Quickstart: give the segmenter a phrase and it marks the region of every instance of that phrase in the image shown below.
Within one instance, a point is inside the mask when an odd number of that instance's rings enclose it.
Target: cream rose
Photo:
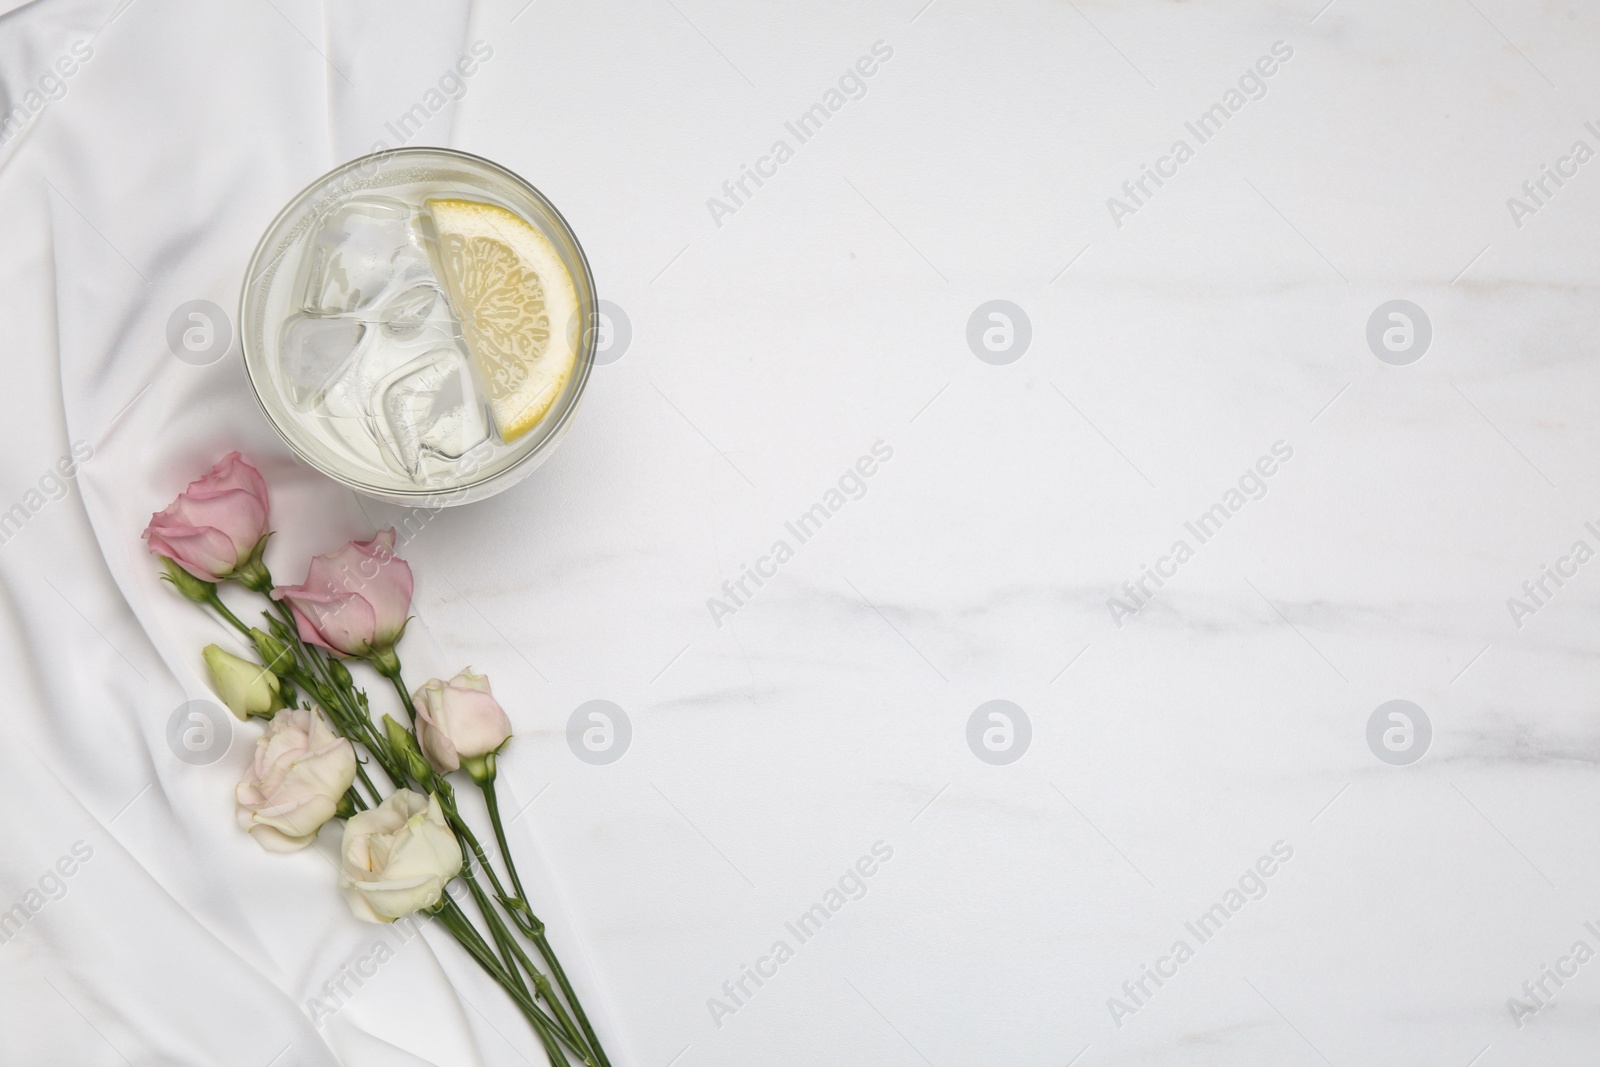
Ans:
[[[389,922],[439,903],[447,883],[461,871],[464,856],[436,798],[408,790],[398,790],[375,808],[357,813],[346,821],[342,845],[339,884],[356,918],[375,923]]]
[[[264,735],[258,739],[252,766],[236,788],[238,823],[269,851],[288,852],[310,845],[322,825],[335,814],[337,807],[356,776],[356,757],[350,742],[334,733],[318,713],[304,709],[283,709],[273,717]]]
[[[512,731],[508,717],[493,696],[486,676],[472,673],[468,667],[448,682],[432,678],[418,688],[413,697],[417,713],[415,726],[417,742],[432,766],[438,773],[450,773],[465,765],[475,778],[482,778],[485,771],[484,758],[497,752],[509,741]]]

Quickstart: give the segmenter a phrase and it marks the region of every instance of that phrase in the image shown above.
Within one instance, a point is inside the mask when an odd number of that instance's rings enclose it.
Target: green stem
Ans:
[[[526,906],[528,898],[522,886],[507,840],[500,814],[494,778],[488,777],[478,783],[482,791],[498,848],[506,865],[508,875],[517,898]]]
[[[563,995],[571,1005],[588,1044],[594,1051],[599,1060],[599,1067],[609,1067],[609,1062],[564,970],[546,938],[544,925],[532,911],[522,884],[504,831],[493,777],[489,777],[480,783],[499,849],[513,887],[522,916],[513,911],[513,918],[525,935],[532,939],[548,965]]]
[[[408,715],[411,726],[415,727],[417,714],[415,705],[411,696],[407,689],[397,669],[394,673],[385,673],[393,685]]]
[[[371,752],[390,779],[394,788],[403,788],[406,778],[398,760],[370,718],[351,693],[347,693],[337,679],[332,679],[329,684],[337,702],[341,703],[350,729],[361,743]]]
[[[470,866],[463,867],[462,877],[487,924],[500,953],[505,969],[515,981],[519,990],[526,996],[527,990],[517,966],[520,962],[542,997],[552,1008],[563,1031],[579,1049],[584,1049],[585,1041],[560,1003],[552,996],[549,981],[516,942],[476,878]],[[583,1062],[590,1067],[598,1067],[594,1056],[585,1050],[580,1053]]]
[[[591,1033],[587,1039],[581,1034],[559,998],[555,996],[549,980],[538,968],[522,947],[513,940],[510,947],[534,984],[539,997],[548,1004],[567,1033],[575,1042],[586,1045],[593,1053],[593,1058],[585,1056],[585,1062],[594,1065],[605,1062],[603,1052]],[[572,1003],[577,1007],[577,1001],[573,998]]]
[[[246,638],[250,637],[249,628],[230,610],[213,589],[206,602]]]
[[[498,948],[503,968],[524,998],[530,995],[517,967],[517,962],[509,942],[508,932],[469,867],[464,867],[462,876],[489,929],[492,938]]]
[[[598,1067],[610,1067],[610,1063],[571,985],[544,932],[541,922],[533,939],[541,955],[548,964],[566,1000],[570,1003],[589,1045],[598,1060]]]
[[[367,774],[364,766],[358,756],[357,765],[357,774],[359,779],[364,785],[374,804],[380,804],[383,798]]]
[[[564,1035],[587,1067],[598,1067],[595,1057],[585,1046],[584,1040],[560,1003],[552,996],[549,981],[516,942],[468,865],[464,867],[461,875],[481,913],[499,950],[504,969],[523,997],[528,997],[527,986],[523,981],[519,963],[533,981],[538,993],[554,1011],[557,1023]]]
[[[481,842],[456,809],[454,789],[441,777],[435,776],[431,785],[440,797],[447,819],[462,844],[469,848],[479,866],[488,877],[497,897],[503,902],[511,899],[495,871]],[[515,910],[508,907],[508,911],[512,911],[515,920]]]
[[[516,980],[520,990],[527,996],[527,990],[520,977],[512,951],[505,942],[506,929],[503,921],[492,907],[487,895],[480,885],[470,864],[464,864],[460,876],[483,914],[491,934],[500,950],[504,965],[509,975]]]
[[[446,927],[485,971],[503,987],[534,1027],[552,1063],[565,1066],[570,1063],[556,1041],[570,1043],[553,1022],[526,994],[510,984],[510,980],[467,917],[447,895],[440,903],[437,914]],[[575,1046],[572,1051],[582,1053]]]
[[[480,909],[484,912],[503,954],[514,953],[545,1000],[551,1007],[567,1033],[577,1042],[595,1050],[594,1055],[585,1054],[584,1061],[594,1067],[601,1067],[606,1061],[592,1032],[582,1035],[557,998],[552,996],[549,981],[516,942],[508,936],[502,941],[499,935],[505,927],[482,892],[469,865],[464,872],[465,879]],[[527,912],[520,885],[516,889],[518,896],[514,903],[508,898],[481,845],[454,807],[453,792],[446,810],[455,828],[466,837],[475,857],[494,887],[502,905],[515,921],[519,918],[518,909]],[[496,814],[494,818],[497,839],[501,852],[513,874],[503,833]],[[558,978],[568,999],[577,1007],[577,1002],[562,978]],[[516,964],[508,957],[506,961],[509,968],[515,969]],[[540,948],[549,961],[548,946]]]

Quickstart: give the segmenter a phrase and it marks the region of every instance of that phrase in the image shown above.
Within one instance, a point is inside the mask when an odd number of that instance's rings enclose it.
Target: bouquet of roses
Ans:
[[[235,451],[152,518],[144,536],[179,593],[213,611],[238,632],[260,660],[254,663],[213,644],[203,653],[215,690],[237,718],[266,720],[251,766],[236,790],[239,825],[270,851],[306,848],[329,820],[343,820],[338,883],[356,917],[382,924],[418,912],[435,917],[508,993],[534,1029],[553,1064],[610,1065],[523,889],[503,828],[495,788],[497,756],[511,738],[511,725],[484,676],[464,670],[448,681],[431,678],[413,691],[405,684],[396,648],[408,621],[413,582],[409,564],[395,556],[393,529],[312,560],[302,585],[276,587],[263,558],[270,536],[267,486],[260,474]],[[409,721],[373,721],[366,695],[345,663],[360,660],[393,686]],[[483,795],[504,875],[459,810],[452,775],[461,771]],[[263,598],[263,626],[250,626],[224,602],[219,587],[230,582]],[[466,886],[476,918],[446,890],[455,878]]]

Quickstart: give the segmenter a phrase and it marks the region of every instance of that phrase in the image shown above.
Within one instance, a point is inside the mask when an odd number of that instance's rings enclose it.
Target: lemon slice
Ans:
[[[536,426],[562,392],[575,367],[578,302],[574,281],[551,242],[527,221],[507,210],[487,203],[438,198],[424,203],[439,238],[443,281],[460,322],[473,359],[487,389],[492,414],[502,440],[512,442]]]

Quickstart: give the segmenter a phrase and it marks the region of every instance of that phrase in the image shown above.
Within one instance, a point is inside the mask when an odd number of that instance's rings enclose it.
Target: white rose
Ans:
[[[390,922],[438,903],[449,880],[457,875],[463,866],[463,854],[436,797],[400,789],[376,808],[356,813],[346,821],[341,849],[340,886],[355,916],[374,923]]]
[[[337,807],[356,776],[356,756],[349,741],[337,735],[318,713],[304,709],[283,709],[273,717],[264,735],[257,741],[253,764],[236,788],[239,825],[270,851],[288,852],[310,845],[322,825],[335,814]]]

